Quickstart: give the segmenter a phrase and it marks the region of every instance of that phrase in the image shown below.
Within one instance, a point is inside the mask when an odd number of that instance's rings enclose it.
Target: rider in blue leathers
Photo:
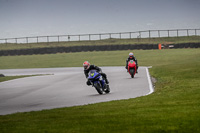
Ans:
[[[87,61],[86,60],[83,64],[84,69],[84,73],[87,79],[89,75],[88,74],[90,70],[95,70],[102,75],[102,76],[105,80],[108,85],[109,83],[109,82],[107,78],[107,75],[106,74],[102,72],[101,68],[98,68],[100,67],[93,65],[89,65],[91,64]],[[89,80],[85,83],[88,85],[91,85],[90,81]]]

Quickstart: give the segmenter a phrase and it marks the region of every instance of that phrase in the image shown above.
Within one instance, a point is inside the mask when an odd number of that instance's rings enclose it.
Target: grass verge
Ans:
[[[8,76],[0,77],[0,82],[11,80],[21,78],[27,77],[38,76],[42,76],[40,74],[38,75],[30,75],[16,76]]]
[[[143,97],[132,99],[116,101],[73,107],[56,109],[14,114],[2,116],[0,116],[0,126],[1,132],[35,132],[39,133],[50,132],[57,132],[61,133],[68,132],[82,132],[115,132],[119,133],[126,132],[153,132],[151,133],[160,132],[200,132],[200,88],[199,90],[200,82],[200,75],[199,77],[200,69],[200,49],[178,49],[174,50],[139,50],[133,51],[138,59],[139,65],[146,66],[154,66],[150,70],[151,75],[157,79],[155,90],[153,94]],[[36,68],[41,66],[46,67],[81,66],[83,61],[86,59],[95,64],[100,66],[125,65],[125,60],[129,51],[114,51],[108,52],[104,52],[88,52],[48,55],[0,57],[0,62],[7,61],[7,65],[0,65],[0,69],[9,67],[14,59],[18,61],[25,59],[31,61],[25,65],[23,61],[12,67],[22,68],[27,67],[33,67],[31,63],[37,60],[39,65],[35,65]],[[53,60],[49,63],[50,59]]]
[[[14,79],[26,77],[28,76],[6,76],[4,77],[0,77],[0,82],[1,82]]]
[[[14,43],[0,44],[0,50],[4,50],[21,49],[26,49],[37,48],[56,47],[61,47],[78,46],[82,46],[101,45],[113,45],[132,44],[159,44],[159,43],[164,44],[168,44],[187,43],[199,43],[200,41],[200,36],[188,36],[184,37],[170,37],[152,38],[143,38],[125,39],[108,39],[102,40],[84,41],[77,41],[59,42],[54,42],[44,43],[46,42],[38,43],[31,43],[25,44],[27,43],[21,44],[23,43],[18,44]]]

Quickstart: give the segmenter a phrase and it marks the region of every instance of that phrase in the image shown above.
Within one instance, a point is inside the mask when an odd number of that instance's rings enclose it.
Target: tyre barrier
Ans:
[[[76,52],[80,52],[97,51],[106,51],[123,50],[141,50],[158,49],[158,45],[156,44],[128,44],[124,45],[103,45],[85,46],[77,46],[63,47],[59,47],[41,48],[24,49],[12,50],[0,50],[0,56],[6,56],[23,55],[27,55],[44,54],[50,54],[63,53]],[[175,44],[174,43],[173,48],[177,49],[178,48],[200,48],[200,43],[182,43],[178,44]]]

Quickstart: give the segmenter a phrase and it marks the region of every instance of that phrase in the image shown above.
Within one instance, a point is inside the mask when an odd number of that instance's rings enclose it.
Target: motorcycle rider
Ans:
[[[108,85],[109,83],[109,82],[105,73],[102,72],[101,68],[98,68],[100,67],[93,65],[89,65],[91,64],[87,61],[86,60],[83,64],[84,69],[84,73],[87,79],[89,75],[88,74],[90,70],[97,70],[98,74],[99,72],[105,80]],[[91,81],[90,83],[89,79],[86,83],[87,85],[91,85]]]
[[[138,65],[136,57],[134,56],[132,52],[131,53],[130,51],[129,56],[126,61],[126,67],[125,67],[127,70],[128,72],[128,62],[131,60],[135,61],[136,65],[136,73],[138,73]]]

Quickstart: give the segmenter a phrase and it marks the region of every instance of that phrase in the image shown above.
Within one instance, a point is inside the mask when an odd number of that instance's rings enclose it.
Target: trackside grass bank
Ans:
[[[9,80],[13,80],[14,79],[27,77],[34,76],[42,76],[40,75],[27,75],[23,76],[10,76],[0,77],[0,82],[6,81]]]
[[[0,116],[0,128],[2,133],[4,132],[8,133],[17,132],[23,133],[28,132],[46,133],[45,132],[73,133],[94,132],[100,133],[105,132],[127,133],[134,132],[152,132],[150,133],[165,132],[200,132],[200,81],[200,49],[180,49],[172,50],[137,50],[133,51],[138,60],[140,66],[153,66],[150,70],[150,74],[157,79],[155,86],[155,91],[152,95],[125,100],[114,101],[89,105],[55,109],[49,110],[37,111]],[[62,54],[48,55],[16,56],[0,57],[0,69],[13,68],[63,67],[82,66],[83,60],[89,60],[90,62],[100,66],[120,66],[125,64],[125,60],[130,51],[116,51],[106,52],[87,52]]]
[[[82,41],[76,41],[58,42],[52,42],[46,43],[48,42],[34,43],[17,43],[19,44],[13,43],[8,43],[0,44],[0,50],[7,50],[20,49],[24,49],[41,48],[60,47],[79,46],[87,46],[106,45],[114,45],[133,44],[160,44],[158,43],[165,44],[169,44],[188,43],[199,43],[200,41],[200,36],[184,36],[182,37],[169,37],[151,38],[143,38],[125,39],[115,39],[115,38],[100,40]]]

